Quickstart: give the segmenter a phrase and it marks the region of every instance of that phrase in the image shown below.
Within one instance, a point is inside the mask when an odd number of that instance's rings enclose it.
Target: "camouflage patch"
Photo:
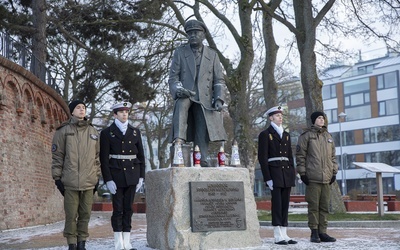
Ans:
[[[300,146],[298,144],[296,147],[296,151],[299,152],[300,150]]]
[[[52,144],[52,152],[58,151],[57,150],[57,145],[56,144]]]

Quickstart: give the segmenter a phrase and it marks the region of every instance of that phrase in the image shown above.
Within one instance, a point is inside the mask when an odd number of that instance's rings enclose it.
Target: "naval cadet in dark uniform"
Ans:
[[[100,154],[101,168],[104,181],[112,195],[113,213],[112,212],[111,222],[114,233],[115,250],[128,249],[133,249],[130,242],[131,218],[133,213],[132,206],[134,200],[135,192],[142,186],[145,175],[145,160],[140,130],[129,124],[128,119],[132,104],[128,102],[122,102],[114,105],[112,108],[115,120],[110,126],[101,131],[100,140]]]
[[[258,158],[261,168],[264,180],[271,191],[272,219],[272,225],[274,228],[274,233],[275,243],[281,245],[294,244],[298,243],[287,236],[288,214],[291,187],[295,186],[295,182],[296,174],[294,166],[294,161],[292,153],[290,134],[284,130],[282,125],[283,119],[282,108],[279,106],[275,106],[267,111],[271,125],[259,134],[258,143]]]

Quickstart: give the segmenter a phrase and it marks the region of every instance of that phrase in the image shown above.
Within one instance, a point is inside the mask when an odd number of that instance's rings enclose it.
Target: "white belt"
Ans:
[[[268,161],[268,162],[275,161],[289,161],[289,158],[285,157],[271,157],[273,158],[269,158]]]
[[[111,154],[110,153],[109,158],[118,159],[130,160],[138,158],[135,156],[137,155],[119,155]]]

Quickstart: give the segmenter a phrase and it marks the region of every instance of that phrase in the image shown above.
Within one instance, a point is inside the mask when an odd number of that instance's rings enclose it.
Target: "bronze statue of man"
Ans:
[[[221,112],[224,102],[224,94],[225,84],[223,72],[218,55],[215,51],[208,47],[203,45],[207,29],[204,23],[193,19],[186,22],[184,28],[188,38],[188,43],[180,46],[175,50],[171,64],[168,82],[171,94],[175,101],[173,114],[172,135],[171,141],[175,144],[194,141],[194,147],[198,144],[201,154],[201,167],[208,167],[209,163],[207,162],[208,152],[208,146],[210,141],[226,141],[226,135]]]

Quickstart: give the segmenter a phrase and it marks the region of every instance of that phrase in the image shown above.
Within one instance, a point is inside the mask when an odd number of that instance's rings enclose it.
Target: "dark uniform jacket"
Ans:
[[[101,131],[100,138],[100,158],[102,175],[105,182],[112,180],[115,182],[117,187],[125,187],[137,184],[139,179],[145,177],[145,160],[140,130],[129,125],[124,136],[114,122],[112,125]],[[136,159],[118,159],[110,158],[110,154],[117,155],[136,155]]]
[[[283,133],[282,139],[273,127],[269,126],[266,130],[262,131],[259,135],[258,142],[258,158],[261,168],[264,179],[265,182],[269,180],[273,180],[273,186],[282,188],[287,187],[291,187],[295,186],[295,181],[296,173],[295,171],[291,145],[290,135],[285,130]],[[274,157],[287,157],[290,161],[274,161],[268,162],[268,159]]]

